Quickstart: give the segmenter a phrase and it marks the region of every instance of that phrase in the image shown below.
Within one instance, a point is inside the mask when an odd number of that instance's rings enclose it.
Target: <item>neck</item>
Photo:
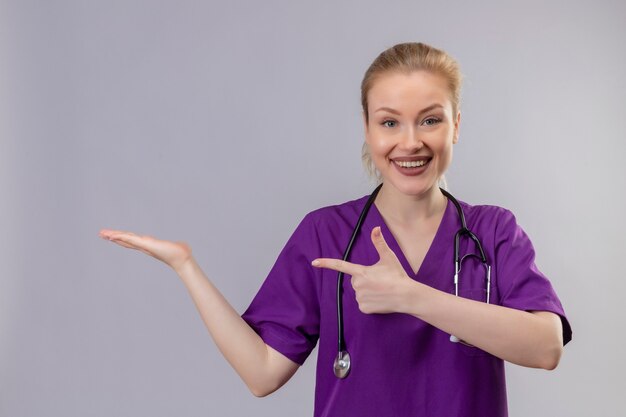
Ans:
[[[390,184],[384,183],[375,200],[375,204],[380,213],[384,214],[385,218],[400,224],[410,225],[442,215],[445,210],[447,203],[447,199],[436,185],[424,194],[419,196],[403,194]]]

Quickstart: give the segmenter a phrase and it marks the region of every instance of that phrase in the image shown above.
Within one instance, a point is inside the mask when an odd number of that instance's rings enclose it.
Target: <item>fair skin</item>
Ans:
[[[437,180],[450,164],[453,144],[457,142],[460,113],[453,117],[445,84],[438,77],[425,73],[414,73],[410,76],[384,75],[377,80],[369,94],[370,123],[365,125],[367,141],[375,163],[384,178],[384,185],[377,197],[375,204],[393,233],[414,270],[418,270],[443,215],[446,200],[436,187]],[[370,237],[381,258],[376,264],[368,266],[349,263],[336,259],[319,259],[316,266],[345,272],[350,275],[360,310],[365,314],[385,314],[395,312],[410,314],[505,360],[525,366],[552,369],[557,366],[562,350],[561,321],[555,314],[547,312],[526,312],[480,303],[446,294],[410,279],[382,237],[378,228],[374,228]],[[291,378],[300,366],[266,344],[241,317],[206,276],[193,257],[191,248],[184,242],[174,242],[120,230],[102,229],[99,236],[123,247],[140,251],[166,264],[176,272],[187,289],[211,336],[222,353],[254,395],[261,397],[276,391]],[[423,173],[415,177],[405,177],[394,169],[392,158],[415,155],[426,158],[428,162]],[[419,112],[432,104],[443,105],[423,114]],[[375,111],[383,105],[396,111]]]
[[[446,199],[437,187],[438,179],[446,170],[451,162],[453,145],[458,142],[460,112],[453,116],[447,85],[442,78],[426,72],[415,72],[408,76],[401,74],[390,74],[378,78],[368,94],[369,124],[363,113],[365,136],[372,160],[384,179],[383,185],[374,203],[397,239],[413,270],[417,271],[433,239],[446,207]],[[398,172],[394,159],[399,157],[422,157],[428,160],[425,172],[409,178]]]

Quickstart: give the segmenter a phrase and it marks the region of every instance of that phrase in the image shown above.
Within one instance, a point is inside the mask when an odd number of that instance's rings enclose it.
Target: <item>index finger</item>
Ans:
[[[363,267],[362,265],[351,263],[340,259],[328,258],[318,258],[313,260],[311,264],[316,267],[320,268],[324,268],[331,269],[336,271],[345,273],[351,275],[355,275],[360,273]]]

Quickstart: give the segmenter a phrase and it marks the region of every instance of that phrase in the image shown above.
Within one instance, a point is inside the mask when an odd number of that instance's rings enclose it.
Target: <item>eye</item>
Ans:
[[[432,126],[437,124],[441,122],[441,119],[434,117],[432,117],[427,119],[422,122],[428,126]]]
[[[393,127],[396,125],[391,125],[391,126],[386,123],[390,123],[394,124],[397,123],[393,120],[386,119],[380,124],[385,127]]]

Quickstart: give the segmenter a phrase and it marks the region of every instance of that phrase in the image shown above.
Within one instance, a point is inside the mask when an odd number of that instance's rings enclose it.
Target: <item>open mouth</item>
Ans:
[[[393,162],[397,165],[404,168],[412,168],[421,167],[427,164],[430,160],[431,159],[422,159],[420,160],[414,161],[410,161],[402,162],[394,160]]]
[[[425,171],[428,167],[432,157],[421,157],[414,160],[408,161],[404,161],[392,160],[396,168],[400,172],[405,175],[418,175]]]

